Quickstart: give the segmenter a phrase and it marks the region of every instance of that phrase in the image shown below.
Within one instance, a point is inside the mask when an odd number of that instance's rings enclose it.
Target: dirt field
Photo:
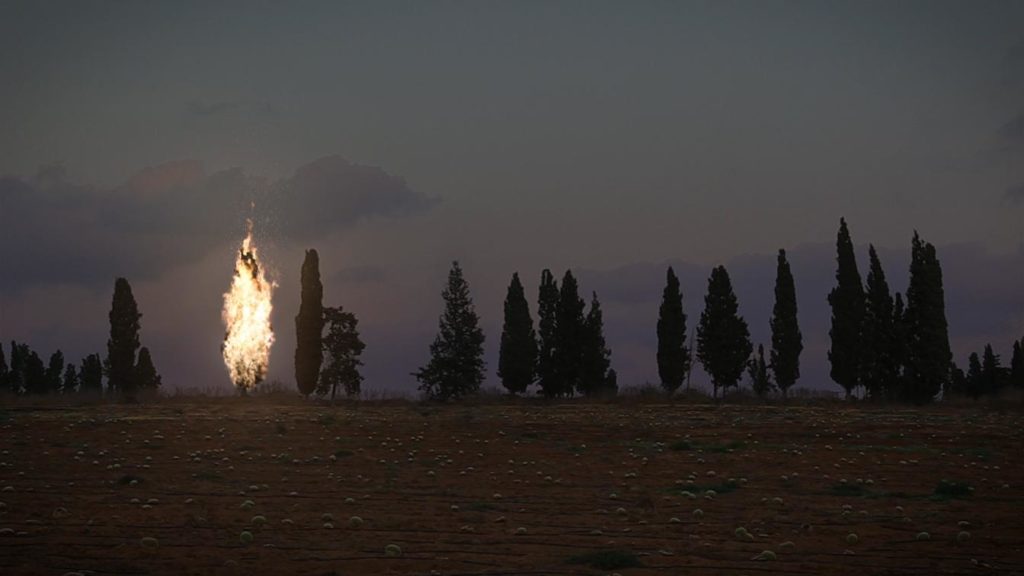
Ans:
[[[619,574],[1024,574],[1024,420],[1019,412],[781,407],[598,404],[449,406],[367,404],[354,407],[281,406],[235,399],[144,406],[44,407],[9,406],[0,412],[0,573],[5,574]]]

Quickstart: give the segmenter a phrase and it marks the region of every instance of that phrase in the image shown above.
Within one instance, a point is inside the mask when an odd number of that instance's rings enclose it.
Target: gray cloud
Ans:
[[[1024,183],[1007,188],[1004,194],[1004,198],[1014,204],[1019,204],[1024,203]]]
[[[197,161],[178,161],[144,169],[115,189],[101,189],[68,182],[60,168],[46,167],[31,179],[0,177],[0,262],[17,273],[0,275],[0,288],[11,289],[46,283],[105,283],[118,274],[145,279],[157,275],[161,270],[197,260],[238,235],[255,199],[258,221],[278,233],[280,242],[314,239],[367,217],[399,217],[427,209],[436,202],[409,188],[405,181],[378,168],[357,165],[339,157],[325,157],[299,168],[293,176],[271,185],[236,168],[207,174]]]

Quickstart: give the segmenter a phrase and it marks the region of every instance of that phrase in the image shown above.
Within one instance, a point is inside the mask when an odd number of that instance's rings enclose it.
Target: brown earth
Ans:
[[[10,405],[0,413],[0,574],[592,574],[1011,574],[1024,574],[1024,475],[1021,413],[965,409],[860,409],[848,407],[703,406],[679,404],[498,404],[468,407],[370,403],[340,407],[281,405],[236,399],[161,403],[155,405],[62,407]],[[585,562],[587,553],[618,550],[606,560],[636,561],[636,568]],[[963,493],[938,487],[943,479],[971,486]],[[402,550],[396,557],[385,554],[392,543]],[[753,559],[767,549],[776,559]]]

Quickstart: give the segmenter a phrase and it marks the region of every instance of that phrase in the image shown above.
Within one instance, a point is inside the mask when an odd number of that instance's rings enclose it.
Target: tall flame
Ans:
[[[226,327],[225,338],[222,347],[223,357],[233,383],[244,393],[253,388],[262,381],[268,368],[270,351],[274,338],[270,320],[272,309],[272,294],[275,284],[268,282],[259,264],[257,251],[252,238],[252,220],[247,220],[248,230],[235,263],[235,270],[230,291],[224,294],[222,317]]]

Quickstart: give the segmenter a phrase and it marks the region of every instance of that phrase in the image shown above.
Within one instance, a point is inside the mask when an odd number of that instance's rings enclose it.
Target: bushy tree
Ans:
[[[717,398],[718,387],[726,388],[737,384],[744,370],[752,349],[748,327],[745,321],[738,313],[738,303],[728,274],[724,266],[719,266],[713,269],[709,280],[704,309],[701,315],[697,330],[697,356],[707,372],[712,377],[713,395]]]
[[[983,371],[980,359],[977,353],[972,352],[969,358],[968,370],[966,378],[967,386],[967,395],[975,399],[979,398],[985,393],[984,386]]]
[[[323,308],[323,288],[320,278],[318,253],[314,248],[305,251],[304,261],[301,270],[301,297],[299,311],[295,319],[296,329],[295,375],[298,390],[303,396],[307,396],[315,391],[318,383],[322,361],[322,332],[324,323]]]
[[[837,240],[837,286],[829,293],[828,300],[831,307],[831,327],[829,332],[831,345],[828,355],[831,366],[830,377],[843,388],[848,398],[852,396],[857,387],[861,385],[861,375],[863,355],[863,327],[865,311],[865,294],[858,269],[852,242],[845,219],[841,219]]]
[[[65,364],[63,353],[59,349],[50,356],[45,375],[45,388],[44,393],[49,394],[55,394],[60,391]]]
[[[867,278],[866,304],[863,328],[863,354],[861,375],[868,397],[875,401],[879,401],[889,397],[890,391],[896,388],[899,371],[896,356],[896,329],[894,315],[894,302],[876,251],[873,245],[869,247],[870,266]]]
[[[995,395],[999,393],[1003,387],[1005,381],[1004,374],[1004,370],[1001,364],[1000,356],[995,354],[991,345],[987,343],[983,351],[982,362],[982,373],[981,371],[983,393],[989,395]]]
[[[918,404],[930,403],[949,381],[949,371],[952,360],[945,309],[943,284],[941,267],[934,246],[921,240],[915,231],[912,243],[912,251],[906,313],[908,334],[908,353],[902,390],[904,400]]]
[[[1024,389],[1024,338],[1021,341],[1013,343],[1013,350],[1011,359],[1010,374],[1010,384],[1015,388],[1020,389]]]
[[[948,399],[951,396],[966,396],[968,393],[968,383],[967,376],[963,370],[954,362],[951,368],[951,381],[949,389],[944,397]]]
[[[132,401],[136,400],[136,387],[134,378],[136,353],[140,346],[139,335],[141,317],[129,283],[125,278],[116,278],[111,310],[109,314],[110,330],[110,338],[107,344],[108,353],[105,364],[109,387],[112,393],[120,395],[123,400]]]
[[[682,384],[689,369],[690,355],[686,345],[686,320],[679,280],[670,266],[666,274],[666,285],[663,292],[657,325],[658,346],[657,351],[657,364],[662,387],[670,394],[676,391]]]
[[[68,363],[64,372],[60,392],[63,394],[73,394],[77,392],[79,384],[79,378],[76,366],[72,363]]]
[[[24,368],[24,374],[25,394],[40,395],[47,393],[48,384],[46,374],[46,368],[43,361],[35,351],[31,350],[26,346],[27,353]]]
[[[2,343],[0,343],[0,390],[9,390],[10,382],[10,369],[7,363]]]
[[[609,377],[611,351],[607,347],[603,329],[603,315],[596,292],[592,296],[592,301],[584,322],[583,336],[583,346],[581,364],[580,393],[590,397],[611,395],[615,393],[611,388]]]
[[[324,317],[327,334],[323,338],[323,348],[325,363],[321,370],[317,394],[323,396],[329,391],[333,403],[339,386],[343,389],[347,397],[357,397],[361,390],[362,376],[358,368],[364,364],[360,358],[365,346],[358,333],[358,320],[353,313],[344,311],[342,307],[324,307]]]
[[[536,372],[538,351],[537,340],[524,290],[517,273],[513,273],[504,304],[504,320],[500,343],[498,375],[501,379],[503,385],[511,395],[523,394],[529,385],[533,383]]]
[[[25,367],[29,352],[29,347],[24,344],[20,344],[12,340],[11,343],[11,363],[7,381],[10,392],[14,394],[19,394],[25,392]]]
[[[544,396],[550,398],[560,395],[561,391],[557,379],[554,359],[559,293],[559,288],[549,269],[542,270],[538,300],[538,343],[537,366],[536,372],[541,392]]]
[[[152,393],[158,390],[162,384],[162,380],[155,367],[149,349],[144,346],[139,350],[138,360],[135,369],[135,376],[138,388],[143,391]]]
[[[91,354],[82,359],[79,377],[80,383],[79,393],[88,395],[101,396],[103,388],[102,389],[103,368],[100,356],[99,354]]]
[[[758,397],[763,397],[772,391],[774,387],[764,355],[764,350],[763,345],[758,344],[757,355],[751,357],[748,361],[747,367],[747,371],[751,381],[752,389]]]
[[[431,357],[426,365],[413,374],[421,384],[419,388],[431,399],[440,400],[457,399],[477,392],[484,378],[485,363],[483,359],[484,334],[479,326],[479,318],[475,312],[467,283],[457,262],[453,262],[446,289],[441,293],[445,303],[445,310],[440,319],[438,335],[430,347]]]
[[[583,347],[585,336],[584,317],[585,303],[578,293],[578,285],[570,270],[566,272],[562,280],[557,307],[553,359],[557,392],[556,396],[572,396],[574,391],[581,390]]]
[[[769,366],[775,377],[775,382],[783,397],[787,396],[788,389],[792,387],[800,377],[800,358],[803,348],[802,336],[797,319],[797,304],[794,279],[784,250],[779,250],[777,261],[777,268],[775,288],[775,300],[772,317],[770,321],[772,343]]]

